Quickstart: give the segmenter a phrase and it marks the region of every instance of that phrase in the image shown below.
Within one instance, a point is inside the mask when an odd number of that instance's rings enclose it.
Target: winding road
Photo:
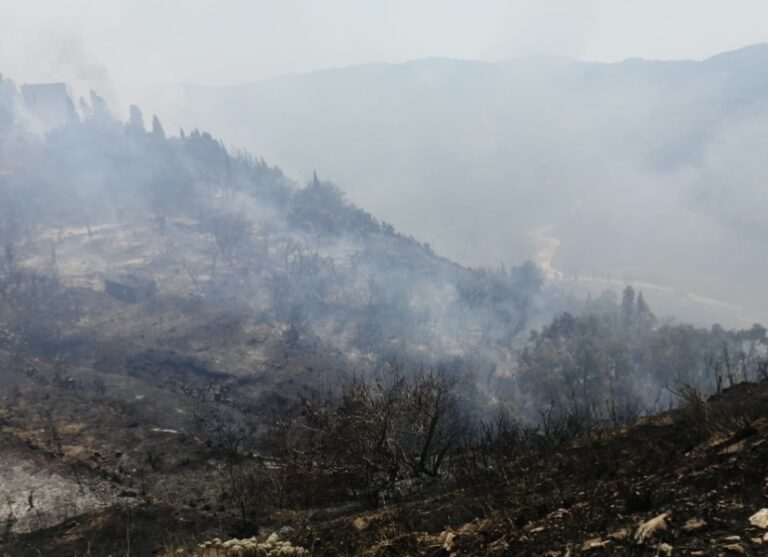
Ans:
[[[667,312],[676,314],[682,306],[697,306],[701,313],[712,316],[712,322],[724,321],[746,327],[766,320],[750,314],[741,306],[727,301],[696,293],[683,291],[669,286],[643,281],[632,281],[632,286],[647,293],[655,294],[661,303],[657,305]],[[576,276],[557,269],[554,265],[554,257],[562,242],[555,234],[555,224],[547,224],[528,230],[528,236],[534,248],[533,261],[540,268],[547,279],[568,285],[587,287],[594,286],[603,289],[621,290],[627,285],[626,281],[608,277],[580,274]]]

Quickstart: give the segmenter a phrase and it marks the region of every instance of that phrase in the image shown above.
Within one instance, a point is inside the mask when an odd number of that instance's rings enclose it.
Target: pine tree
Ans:
[[[159,119],[156,115],[153,115],[152,126],[152,134],[155,138],[165,140],[166,136],[162,125]]]
[[[140,108],[134,104],[129,107],[129,118],[128,127],[135,131],[146,132],[143,118],[143,114]]]
[[[657,321],[655,316],[648,305],[645,301],[641,290],[638,294],[636,304],[636,312],[638,325],[643,329],[651,329]]]
[[[628,328],[633,322],[635,310],[635,292],[631,285],[628,285],[623,291],[621,308],[622,322],[624,328]]]

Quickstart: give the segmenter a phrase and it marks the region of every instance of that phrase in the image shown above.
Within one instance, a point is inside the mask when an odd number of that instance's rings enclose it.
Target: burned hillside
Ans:
[[[479,271],[463,268],[434,254],[431,249],[346,202],[338,188],[315,177],[304,187],[299,187],[276,169],[246,154],[232,155],[208,133],[194,132],[169,139],[156,117],[151,130],[145,130],[140,110],[134,106],[127,125],[114,120],[99,97],[83,105],[83,117],[39,137],[25,131],[21,117],[10,123],[14,135],[26,139],[2,160],[3,229],[4,255],[2,279],[5,304],[34,325],[46,328],[51,316],[34,313],[38,297],[67,298],[71,323],[55,334],[71,335],[90,310],[80,306],[106,285],[106,293],[128,302],[150,297],[141,282],[157,284],[151,291],[159,306],[169,297],[210,310],[236,308],[282,327],[285,349],[322,344],[340,352],[356,366],[366,366],[384,356],[433,363],[445,360],[480,359],[484,368],[508,368],[511,352],[523,332],[545,315],[542,277],[531,263],[508,271]],[[19,159],[26,161],[22,168],[12,166]],[[14,105],[13,87],[5,83]],[[31,284],[48,280],[49,287]]]
[[[295,464],[255,461],[217,470],[209,464],[214,450],[177,431],[128,424],[127,435],[142,439],[142,454],[133,449],[127,454],[109,451],[103,443],[94,443],[95,425],[85,417],[81,423],[57,425],[63,458],[43,435],[23,434],[21,415],[3,415],[4,455],[35,459],[36,485],[45,486],[42,469],[53,478],[70,474],[71,488],[57,481],[57,491],[82,506],[91,500],[91,508],[61,507],[60,523],[50,527],[39,510],[20,515],[18,531],[0,541],[0,550],[9,555],[113,554],[127,551],[133,555],[238,555],[252,547],[255,555],[267,555],[276,545],[299,555],[500,555],[763,555],[768,538],[766,479],[767,399],[766,383],[738,385],[706,400],[691,391],[678,410],[612,428],[592,429],[581,422],[552,420],[540,430],[528,429],[505,419],[495,420],[466,438],[470,442],[446,464],[452,477],[374,508],[352,504],[303,506],[282,498],[278,486],[302,490],[303,497],[316,497],[328,486],[319,476],[302,476]],[[265,497],[281,502],[256,523],[240,521],[224,509],[241,501],[263,505]],[[254,483],[237,496],[228,491],[231,482],[243,482],[245,469],[253,470]],[[22,493],[23,504],[44,505],[46,495]],[[77,447],[77,438],[88,439],[90,454]],[[206,491],[219,492],[216,504],[206,499]],[[138,456],[145,462],[131,475],[125,467],[139,464]],[[14,480],[20,484],[25,469],[16,469]],[[174,492],[185,485],[183,496]]]
[[[28,110],[14,83],[3,79],[0,93],[0,194],[2,201],[0,276],[0,395],[2,402],[3,540],[103,509],[131,510],[141,501],[163,501],[172,508],[197,508],[247,528],[264,509],[237,509],[226,501],[253,476],[242,460],[260,455],[270,422],[315,392],[333,392],[354,373],[369,374],[394,359],[415,366],[441,366],[463,375],[474,365],[486,371],[482,382],[468,381],[467,390],[483,400],[492,396],[496,369],[511,365],[513,352],[531,323],[543,315],[544,285],[532,264],[508,271],[473,270],[454,264],[345,201],[339,189],[315,176],[302,188],[271,166],[246,154],[232,155],[209,134],[196,131],[168,138],[157,117],[146,131],[140,109],[133,107],[127,125],[113,118],[99,96],[80,102],[76,119],[47,128]]]
[[[608,536],[655,511],[668,512],[674,490],[691,489],[689,501],[700,504],[705,486],[729,509],[720,520],[717,508],[695,515],[710,524],[736,519],[761,502],[755,487],[762,457],[763,384],[749,384],[768,378],[766,329],[731,331],[659,321],[641,295],[628,286],[621,301],[607,293],[585,301],[562,295],[530,261],[511,268],[473,269],[454,263],[345,200],[341,190],[314,174],[303,187],[263,160],[232,151],[206,132],[167,134],[157,116],[147,130],[141,109],[132,106],[127,124],[115,119],[98,95],[76,103],[76,116],[48,127],[27,105],[12,81],[0,80],[0,479],[0,554],[105,554],[150,555],[165,550],[218,552],[214,538],[238,538],[255,551],[292,551],[300,555],[413,554],[563,554],[594,538],[596,550],[646,554],[647,544]],[[747,470],[750,492],[712,482],[710,471],[725,475]],[[721,468],[710,444],[729,441],[746,443]],[[712,528],[715,536],[757,536],[730,522]],[[709,393],[747,405],[720,416],[720,403],[704,401]],[[679,412],[647,417],[682,401],[687,405]],[[679,478],[702,473],[702,485]],[[558,514],[562,527],[543,523]]]

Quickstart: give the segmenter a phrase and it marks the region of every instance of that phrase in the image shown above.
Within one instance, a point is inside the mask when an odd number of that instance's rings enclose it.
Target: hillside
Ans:
[[[760,324],[741,330],[659,321],[642,293],[627,284],[620,299],[610,291],[582,299],[567,295],[532,262],[486,269],[461,266],[346,200],[341,189],[315,175],[302,186],[262,159],[231,151],[207,132],[168,134],[157,116],[146,127],[141,109],[132,105],[128,122],[118,121],[97,94],[73,104],[63,83],[46,88],[46,111],[38,111],[10,80],[1,79],[0,88],[0,474],[0,555],[149,555],[190,550],[207,540],[237,537],[266,545],[253,551],[325,555],[426,553],[454,543],[445,526],[460,529],[479,552],[532,552],[547,544],[580,543],[583,536],[603,536],[671,503],[659,480],[652,467],[710,466],[717,458],[706,443],[746,435],[744,470],[755,471],[762,449],[763,384],[749,385],[767,377],[768,333]],[[563,507],[575,511],[577,529],[531,541],[525,528]],[[626,497],[625,489],[639,490],[644,506],[606,517],[587,505]],[[758,504],[758,491],[735,492],[725,483],[719,496],[742,496],[745,508]],[[746,535],[740,513],[726,511],[728,535]],[[649,419],[682,400],[691,407]],[[710,391],[729,403],[703,403]],[[643,489],[660,492],[649,503]],[[633,456],[617,465],[629,445]],[[696,483],[691,500],[703,497]],[[203,552],[221,553],[215,543]]]
[[[508,430],[491,445],[475,447],[479,459],[463,462],[460,489],[438,487],[407,502],[362,512],[352,507],[337,510],[285,511],[273,517],[282,528],[278,537],[300,548],[309,548],[312,555],[549,555],[763,555],[768,538],[764,509],[768,500],[765,489],[768,394],[765,383],[739,385],[705,402],[694,397],[680,410],[641,420],[619,429],[585,432],[574,438],[528,437],[524,432]],[[22,555],[117,554],[130,548],[138,555],[149,555],[153,548],[164,548],[160,554],[193,556],[238,555],[237,551],[196,549],[205,540],[248,537],[233,530],[223,533],[217,525],[218,510],[192,504],[168,507],[155,498],[145,498],[133,506],[122,505],[70,519],[56,527],[18,536],[10,546],[0,546],[8,555]],[[167,451],[172,437],[165,434]],[[135,496],[124,490],[122,498]],[[152,444],[164,437],[158,433]]]
[[[225,500],[232,495],[232,465],[260,453],[268,425],[314,393],[335,394],[344,381],[357,374],[370,374],[396,360],[409,367],[439,367],[457,375],[473,374],[465,389],[479,400],[491,400],[529,329],[547,318],[558,295],[548,291],[536,267],[529,263],[513,269],[477,270],[459,266],[346,201],[337,187],[314,176],[303,188],[260,159],[228,153],[208,132],[168,137],[157,117],[147,131],[140,109],[132,107],[128,124],[115,120],[99,96],[82,102],[67,124],[54,126],[30,109],[11,80],[2,80],[0,90],[0,192],[2,216],[0,223],[0,463],[3,539],[65,523],[66,519],[104,509],[133,509],[140,502],[216,511],[224,522],[236,521],[240,511]],[[53,113],[64,87],[56,87],[49,108]],[[264,511],[248,508],[249,521]]]
[[[217,88],[187,85],[157,87],[142,102],[175,122],[219,130],[229,143],[264,153],[293,175],[306,176],[314,169],[332,175],[353,201],[370,208],[400,229],[428,241],[442,253],[465,264],[495,264],[529,258],[540,249],[529,241],[528,232],[550,224],[561,243],[554,256],[555,278],[582,294],[630,281],[656,285],[662,312],[701,323],[723,321],[735,327],[766,319],[768,301],[759,289],[768,272],[760,261],[767,211],[763,185],[767,171],[759,147],[765,125],[768,46],[757,45],[699,62],[636,60],[604,64],[545,58],[519,59],[490,63],[432,58],[400,64],[375,64],[278,77],[260,82]],[[701,250],[690,249],[692,243],[708,246]]]
[[[557,425],[532,441],[506,431],[506,444],[500,437],[490,446],[477,448],[487,458],[464,463],[466,475],[458,482],[461,489],[400,506],[312,524],[290,536],[298,546],[313,547],[314,555],[550,555],[762,555],[768,542],[768,522],[752,519],[768,502],[765,485],[768,396],[766,385],[742,384],[705,402],[693,396],[681,410],[644,419],[621,428],[582,433],[575,441],[561,441],[556,438]]]

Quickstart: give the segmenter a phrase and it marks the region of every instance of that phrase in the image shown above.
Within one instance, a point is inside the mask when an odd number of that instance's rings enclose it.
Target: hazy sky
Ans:
[[[768,41],[768,1],[762,0],[294,0],[0,0],[0,72],[21,82],[64,80],[98,88],[109,96],[109,88],[125,91],[127,85],[163,81],[180,81],[214,85],[255,80],[282,73],[381,61],[392,62],[431,56],[457,57],[492,61],[531,53],[564,55],[581,59],[611,61],[632,57],[661,58],[700,58],[749,44]]]

